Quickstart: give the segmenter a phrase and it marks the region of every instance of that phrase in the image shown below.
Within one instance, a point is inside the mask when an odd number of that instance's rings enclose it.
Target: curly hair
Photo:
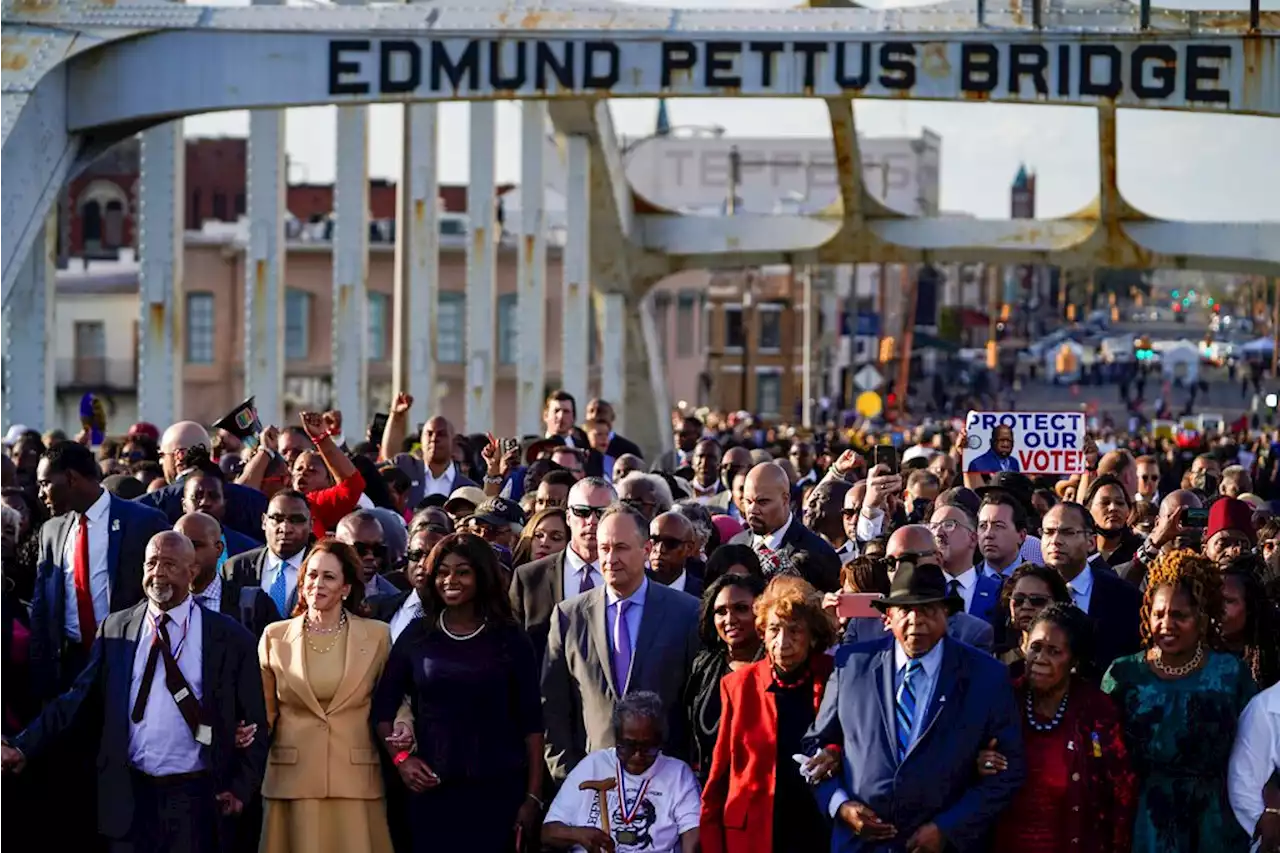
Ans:
[[[1259,689],[1265,689],[1280,680],[1280,614],[1274,601],[1267,594],[1262,582],[1258,564],[1260,560],[1254,555],[1245,555],[1230,562],[1222,571],[1222,579],[1233,578],[1241,584],[1246,613],[1241,658],[1250,671]],[[1225,637],[1219,648],[1226,650]]]
[[[758,631],[764,637],[770,615],[776,613],[784,619],[804,621],[809,627],[815,650],[825,650],[835,644],[837,637],[837,630],[835,618],[822,608],[822,595],[808,582],[797,576],[782,574],[774,577],[767,585],[763,593],[756,599],[753,607]]]
[[[1185,594],[1197,612],[1202,638],[1215,648],[1220,643],[1219,628],[1223,617],[1222,578],[1214,563],[1199,553],[1191,550],[1181,549],[1167,552],[1159,556],[1149,568],[1141,612],[1141,628],[1144,647],[1151,647],[1151,608],[1156,592],[1162,587],[1170,587]]]

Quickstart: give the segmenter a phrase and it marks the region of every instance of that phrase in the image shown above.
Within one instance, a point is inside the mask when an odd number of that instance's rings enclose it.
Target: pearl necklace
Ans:
[[[347,615],[344,607],[340,613],[338,625],[332,629],[319,629],[313,626],[310,620],[306,621],[307,642],[312,651],[318,654],[326,654],[333,650],[341,638],[341,633],[347,624]],[[312,639],[313,635],[332,636],[333,638],[325,648],[318,647]]]
[[[487,623],[487,619],[482,621],[480,625],[475,630],[468,634],[464,635],[455,634],[447,627],[444,617],[443,610],[438,617],[438,625],[443,632],[450,638],[457,641],[465,641],[473,639],[483,631]]]
[[[1047,723],[1041,723],[1036,720],[1034,715],[1032,693],[1028,689],[1025,705],[1027,722],[1033,730],[1043,733],[1051,732],[1061,724],[1068,702],[1069,692],[1064,695],[1052,719]]]
[[[1193,658],[1188,662],[1180,666],[1170,667],[1163,662],[1162,655],[1157,648],[1156,655],[1151,660],[1154,667],[1165,676],[1172,678],[1181,678],[1195,671],[1202,664],[1204,657],[1203,644],[1198,643]]]

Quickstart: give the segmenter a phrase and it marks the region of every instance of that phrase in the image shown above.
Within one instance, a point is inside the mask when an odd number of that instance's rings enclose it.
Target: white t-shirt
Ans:
[[[641,776],[624,774],[627,806],[636,813],[629,824],[623,824],[623,810],[616,788],[607,792],[611,832],[617,853],[663,853],[680,850],[679,835],[699,826],[701,798],[697,780],[688,764],[660,753],[651,767]],[[580,782],[617,779],[618,767],[615,750],[611,748],[590,753],[571,771],[552,804],[545,819],[546,823],[558,822],[571,827],[601,826],[597,792],[579,790]],[[637,807],[636,798],[647,781],[647,787]],[[585,850],[580,846],[574,846],[574,853]]]

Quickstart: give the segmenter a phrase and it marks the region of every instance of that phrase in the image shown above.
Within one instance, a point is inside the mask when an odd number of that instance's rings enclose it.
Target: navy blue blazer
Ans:
[[[894,638],[839,648],[818,715],[804,741],[804,751],[810,754],[828,743],[843,745],[842,772],[814,790],[824,814],[836,793],[869,806],[881,820],[894,825],[900,834],[889,843],[867,843],[853,835],[851,828],[839,818],[833,822],[832,852],[900,853],[914,830],[933,821],[949,842],[948,850],[979,851],[996,816],[1008,805],[1024,781],[1025,771],[1021,721],[1005,665],[980,651],[949,638],[943,638],[943,657],[921,736],[900,766],[897,758],[894,693]],[[996,776],[978,777],[975,757],[994,738],[1009,767]]]
[[[980,565],[974,567],[978,577],[974,592],[967,612],[972,615],[985,620],[993,624],[999,619],[1000,614],[998,608],[1002,581],[985,573]]]
[[[76,528],[76,514],[69,512],[48,520],[40,530],[40,551],[31,609],[31,666],[34,686],[40,698],[47,699],[57,695],[76,673],[62,672],[61,661],[64,641],[65,603],[65,575],[71,569],[64,562],[67,539]],[[111,495],[108,519],[108,551],[107,562],[110,581],[109,601],[112,612],[129,608],[143,600],[142,569],[147,545],[154,534],[171,529],[171,524],[160,511]]]
[[[250,537],[242,534],[228,527],[223,529],[227,550],[226,555],[228,559],[237,555],[263,546],[263,542],[257,541]]]
[[[134,806],[129,758],[130,697],[137,645],[148,605],[141,603],[128,610],[114,613],[101,623],[86,666],[69,690],[47,705],[41,715],[14,739],[14,745],[34,762],[62,735],[72,727],[98,732],[97,777],[98,798],[97,825],[100,833],[110,839],[126,839],[131,828]],[[268,739],[264,695],[254,638],[234,620],[208,610],[201,610],[202,670],[201,722],[212,729],[211,743],[201,751],[217,792],[229,791],[245,804],[258,792],[265,769]],[[235,747],[236,726],[242,720],[259,728],[252,744],[243,750]],[[218,847],[228,851],[232,839],[219,827]]]
[[[231,482],[224,482],[225,514],[223,525],[224,530],[229,528],[254,540],[265,541],[263,529],[263,518],[268,508],[268,499],[261,491]],[[176,482],[150,493],[137,497],[134,502],[159,510],[164,513],[172,526],[183,515],[182,500],[184,480],[180,477]]]

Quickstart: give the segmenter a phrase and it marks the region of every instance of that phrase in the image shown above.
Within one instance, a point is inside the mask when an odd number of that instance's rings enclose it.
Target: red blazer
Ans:
[[[777,715],[773,694],[767,690],[772,680],[771,663],[767,658],[725,676],[721,681],[721,719],[707,783],[703,793],[700,821],[700,839],[703,853],[772,853],[773,803],[776,783]],[[833,666],[830,655],[818,654],[812,660],[814,709],[816,713]]]

